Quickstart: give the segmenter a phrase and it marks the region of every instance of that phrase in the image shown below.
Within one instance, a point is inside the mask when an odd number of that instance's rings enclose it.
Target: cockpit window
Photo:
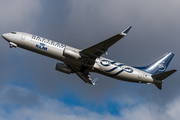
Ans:
[[[13,32],[10,33],[15,34],[17,33],[13,31]]]

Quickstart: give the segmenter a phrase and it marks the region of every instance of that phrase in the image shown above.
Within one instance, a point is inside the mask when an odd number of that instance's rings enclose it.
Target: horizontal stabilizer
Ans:
[[[153,75],[152,76],[153,80],[154,78],[154,82],[155,86],[161,90],[162,88],[162,84],[163,80],[170,76],[171,75],[178,70],[175,69],[173,70],[172,70],[161,73]]]
[[[172,70],[161,73],[153,75],[152,74],[152,78],[156,79],[157,80],[164,80],[165,79],[172,74],[178,70],[175,69],[173,70]]]
[[[162,83],[154,83],[157,88],[161,90],[162,90]]]

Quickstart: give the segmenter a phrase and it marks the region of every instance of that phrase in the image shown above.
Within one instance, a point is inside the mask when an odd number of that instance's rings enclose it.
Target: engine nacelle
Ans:
[[[9,46],[10,48],[15,47],[16,49],[17,45],[15,43],[11,42],[10,41]]]
[[[74,73],[72,69],[65,64],[63,63],[57,63],[56,66],[56,70],[58,70],[59,71],[67,74]]]
[[[65,48],[63,52],[63,56],[67,57],[68,58],[78,59],[81,58],[80,54],[76,51]]]

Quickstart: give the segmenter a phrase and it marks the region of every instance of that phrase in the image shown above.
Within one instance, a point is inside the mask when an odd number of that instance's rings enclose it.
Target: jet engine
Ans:
[[[63,63],[57,63],[56,66],[56,70],[58,70],[59,71],[67,74],[74,73],[72,69],[65,64]]]
[[[80,56],[79,52],[65,48],[63,52],[63,56],[64,56],[68,58],[78,59],[82,57]]]
[[[17,45],[15,43],[11,42],[10,41],[9,46],[10,48],[15,47],[16,49]]]

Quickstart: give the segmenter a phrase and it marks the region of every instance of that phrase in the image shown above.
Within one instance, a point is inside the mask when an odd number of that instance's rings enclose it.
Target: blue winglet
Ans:
[[[92,80],[92,84],[95,85],[96,81],[97,83],[98,78],[94,78],[96,79]]]
[[[133,26],[129,26],[129,27],[125,29],[122,33],[125,34],[127,34],[132,27]]]

